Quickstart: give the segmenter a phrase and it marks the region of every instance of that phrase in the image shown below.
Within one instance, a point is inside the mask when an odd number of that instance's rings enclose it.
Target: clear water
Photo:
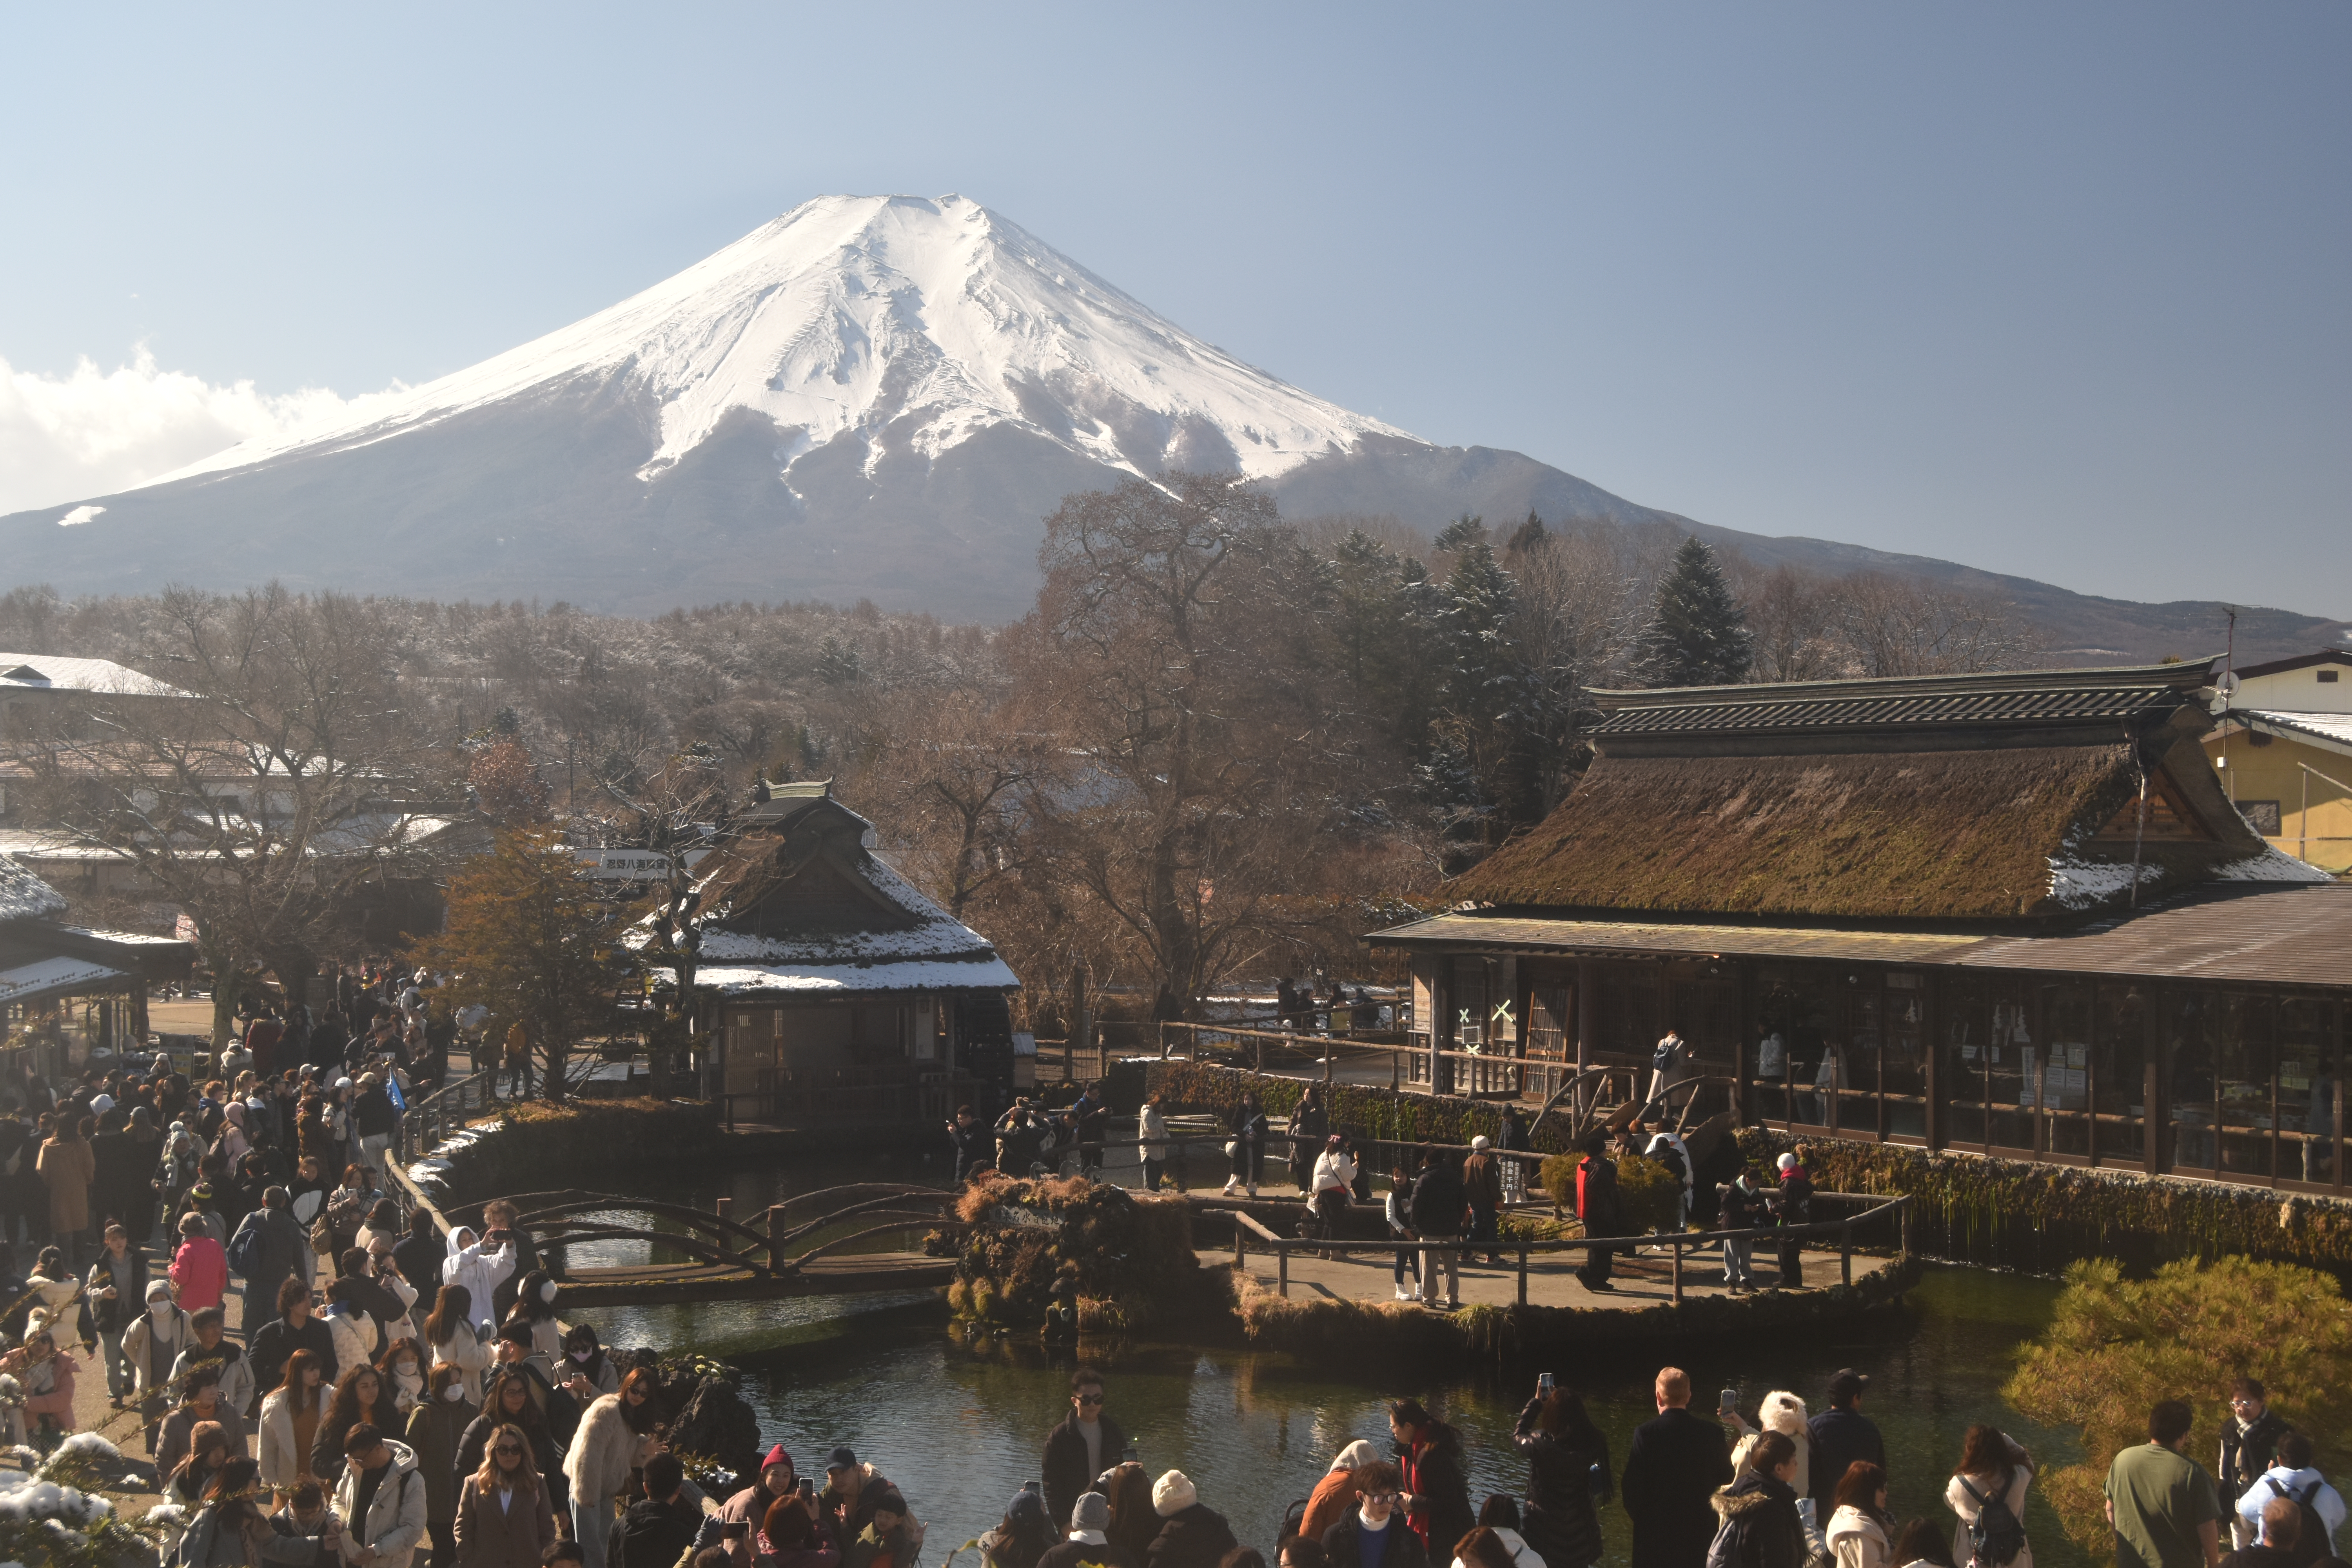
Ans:
[[[1150,1469],[1182,1468],[1244,1542],[1270,1552],[1286,1505],[1307,1493],[1338,1450],[1358,1436],[1385,1441],[1384,1398],[1416,1394],[1464,1431],[1475,1501],[1490,1492],[1518,1492],[1527,1476],[1507,1438],[1518,1411],[1544,1370],[1583,1393],[1620,1468],[1633,1428],[1654,1414],[1648,1385],[1663,1356],[1598,1350],[1587,1362],[1337,1366],[1271,1352],[1120,1340],[1050,1352],[1033,1342],[971,1339],[952,1329],[930,1297],[607,1309],[596,1322],[608,1343],[705,1350],[751,1370],[747,1388],[770,1441],[782,1441],[806,1465],[835,1444],[847,1444],[900,1486],[929,1529],[924,1560],[940,1565],[954,1547],[996,1522],[1013,1490],[1036,1476],[1044,1435],[1064,1412],[1067,1373],[1083,1358],[1107,1373],[1111,1410]],[[1999,1396],[2017,1348],[2044,1326],[2058,1288],[2048,1280],[1958,1268],[1932,1269],[1903,1310],[1848,1333],[1695,1343],[1675,1352],[1706,1407],[1729,1384],[1749,1414],[1769,1391],[1790,1389],[1819,1410],[1829,1374],[1850,1364],[1873,1378],[1864,1408],[1885,1434],[1892,1474],[1890,1505],[1898,1520],[1920,1513],[1950,1529],[1941,1493],[1969,1425],[1990,1420],[2027,1446],[2044,1468],[2079,1458],[2070,1436],[2025,1424]],[[862,1165],[856,1170],[737,1171],[667,1185],[661,1196],[705,1205],[724,1192],[741,1218],[786,1194],[859,1179],[924,1179],[921,1167]],[[2084,1562],[2036,1490],[2026,1521],[2040,1564],[2068,1568]],[[1603,1511],[1612,1563],[1623,1562],[1631,1529],[1621,1508]],[[594,1260],[622,1262],[626,1244],[610,1244]]]

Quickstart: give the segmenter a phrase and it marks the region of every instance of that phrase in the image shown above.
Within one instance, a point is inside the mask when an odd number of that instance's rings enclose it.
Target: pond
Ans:
[[[1013,1491],[1036,1476],[1044,1435],[1066,1410],[1066,1378],[1081,1354],[1107,1373],[1111,1410],[1150,1469],[1182,1468],[1245,1542],[1269,1551],[1286,1506],[1307,1494],[1339,1449],[1357,1436],[1384,1439],[1383,1398],[1417,1394],[1464,1431],[1474,1497],[1522,1489],[1527,1471],[1508,1443],[1517,1414],[1541,1371],[1582,1392],[1620,1468],[1633,1428],[1654,1414],[1648,1385],[1661,1356],[1598,1352],[1588,1364],[1400,1364],[1341,1368],[1277,1353],[1125,1340],[1087,1341],[1075,1351],[962,1338],[927,1297],[602,1310],[594,1321],[608,1343],[704,1350],[751,1370],[747,1389],[769,1441],[782,1441],[806,1467],[835,1444],[847,1444],[900,1486],[930,1530],[925,1561],[940,1564],[954,1546],[996,1522]],[[1890,1506],[1899,1521],[1919,1513],[1950,1528],[1941,1492],[1968,1425],[1990,1419],[2026,1445],[2044,1468],[2079,1458],[2071,1436],[2026,1424],[1999,1396],[2017,1347],[2044,1327],[2059,1287],[2047,1280],[1960,1268],[1933,1268],[1902,1310],[1847,1335],[1792,1335],[1688,1345],[1673,1358],[1691,1373],[1698,1405],[1713,1406],[1718,1388],[1735,1385],[1748,1413],[1771,1390],[1791,1389],[1818,1412],[1831,1373],[1853,1365],[1873,1379],[1863,1408],[1885,1432],[1892,1473]],[[739,1171],[666,1186],[660,1196],[703,1205],[725,1192],[740,1216],[790,1193],[853,1180],[926,1178],[920,1164],[877,1167],[860,1161],[856,1171]],[[2039,1564],[2073,1568],[2084,1556],[2062,1533],[2037,1488],[2026,1519]],[[1603,1511],[1612,1563],[1625,1562],[1631,1527],[1621,1508]]]

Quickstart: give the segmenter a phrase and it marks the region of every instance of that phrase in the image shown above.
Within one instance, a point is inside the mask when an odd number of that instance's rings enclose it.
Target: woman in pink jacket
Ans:
[[[181,1308],[191,1313],[221,1304],[228,1280],[228,1270],[223,1247],[209,1233],[201,1215],[192,1211],[182,1218],[179,1227],[183,1238],[169,1265],[168,1273]]]
[[[0,1372],[16,1377],[26,1392],[22,1411],[27,1440],[37,1439],[44,1429],[61,1435],[75,1431],[76,1365],[70,1353],[58,1349],[52,1333],[36,1312],[24,1345],[0,1357]]]

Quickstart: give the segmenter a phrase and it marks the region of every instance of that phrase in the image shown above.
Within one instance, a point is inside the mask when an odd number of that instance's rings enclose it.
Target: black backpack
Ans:
[[[2293,1500],[2298,1509],[2300,1528],[2296,1544],[2283,1550],[2291,1562],[2299,1565],[2314,1563],[2333,1553],[2328,1529],[2313,1504],[2322,1482],[2313,1481],[2300,1493],[2283,1486],[2275,1477],[2266,1477],[2265,1482],[2274,1495]]]
[[[2023,1526],[2007,1505],[2004,1495],[1987,1497],[1979,1493],[1964,1478],[1958,1484],[1979,1510],[1978,1518],[1968,1526],[1973,1568],[2004,1568],[2026,1549],[2026,1537]]]

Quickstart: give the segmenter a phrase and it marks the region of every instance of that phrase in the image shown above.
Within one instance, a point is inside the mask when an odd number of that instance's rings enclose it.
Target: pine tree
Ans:
[[[1752,663],[1752,637],[1742,605],[1735,598],[1712,550],[1696,536],[1685,539],[1658,585],[1650,619],[1638,643],[1633,668],[1646,686],[1659,688],[1729,684],[1744,679]]]

